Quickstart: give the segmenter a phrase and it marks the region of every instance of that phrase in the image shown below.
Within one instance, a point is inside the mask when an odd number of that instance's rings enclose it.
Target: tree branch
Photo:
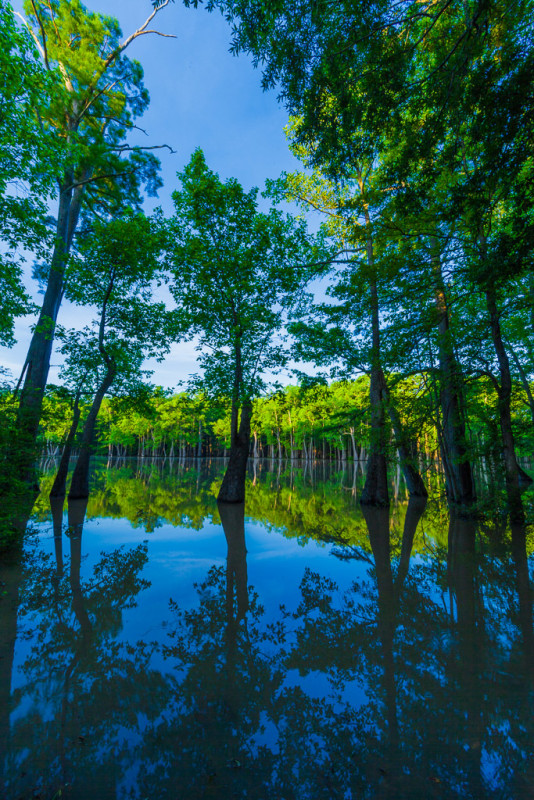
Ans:
[[[161,144],[163,145],[147,146],[136,146],[124,145],[111,148],[110,149],[117,152],[131,152],[141,150],[151,150],[167,148],[172,154],[176,154],[176,151],[172,147],[167,144]]]
[[[153,20],[157,13],[167,6],[170,2],[170,0],[165,0],[156,7],[146,20],[145,23],[141,26],[132,34],[117,48],[111,53],[105,61],[102,73],[105,72],[108,67],[113,61],[117,59],[122,52],[137,38],[142,35],[149,33],[153,33],[168,38],[177,38],[175,35],[163,34],[157,31],[147,30],[149,23]]]

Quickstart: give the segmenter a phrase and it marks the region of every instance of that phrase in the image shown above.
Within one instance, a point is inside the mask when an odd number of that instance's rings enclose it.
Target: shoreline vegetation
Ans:
[[[318,382],[308,386],[288,386],[268,396],[257,398],[252,405],[249,458],[345,462],[367,461],[369,453],[371,427],[368,397],[369,379],[363,376],[354,381]],[[231,404],[228,398],[215,400],[204,395],[184,392],[176,394],[155,390],[140,397],[104,398],[96,426],[93,454],[110,458],[157,457],[179,459],[229,457],[231,445]],[[37,443],[41,457],[60,458],[66,451],[74,456],[78,455],[80,432],[92,406],[69,396],[63,387],[51,387],[44,399],[42,420]],[[415,459],[436,463],[443,469],[431,398],[420,391],[425,379],[415,377],[397,388],[398,404],[409,409],[411,417],[402,419],[403,426],[414,425],[417,431],[413,436]],[[466,446],[474,464],[485,458],[496,476],[503,467],[500,443],[492,439],[492,416],[496,410],[487,393],[487,384],[482,380],[471,386],[469,402],[479,405],[478,413],[471,418]],[[531,457],[534,437],[525,405],[523,388],[519,384],[514,387],[513,421],[518,447],[518,457],[523,459]],[[386,428],[387,456],[390,463],[399,459],[399,451],[395,430],[390,423]],[[10,393],[3,396],[2,414],[6,420],[13,405]],[[72,436],[73,422],[79,437]]]

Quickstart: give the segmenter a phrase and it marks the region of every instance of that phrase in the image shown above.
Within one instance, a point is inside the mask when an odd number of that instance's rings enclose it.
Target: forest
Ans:
[[[534,790],[534,0],[87,0],[0,0],[0,797],[9,800],[209,800],[532,800]]]
[[[366,461],[366,477],[359,501],[365,506],[389,506],[388,469],[399,463],[410,496],[427,496],[426,474],[432,464],[442,475],[448,504],[475,516],[488,471],[511,516],[525,519],[524,491],[533,482],[528,467],[534,441],[534,309],[533,10],[530,2],[491,0],[407,2],[342,0],[338,2],[221,0],[183,0],[192,13],[221,12],[229,23],[229,50],[252,58],[264,89],[274,88],[289,117],[285,137],[300,169],[265,178],[265,187],[246,190],[236,178],[222,179],[197,147],[172,186],[174,213],[147,212],[145,201],[162,187],[157,144],[133,145],[131,138],[149,104],[142,66],[135,58],[136,39],[167,34],[155,28],[169,10],[170,0],[148,4],[146,21],[124,36],[116,19],[91,10],[78,0],[26,0],[20,12],[1,0],[1,174],[0,344],[12,346],[16,319],[33,314],[30,344],[20,376],[3,371],[1,443],[4,544],[18,538],[20,509],[32,504],[39,486],[39,457],[57,459],[53,496],[88,497],[91,457],[227,458],[226,472],[218,493],[219,502],[243,502],[248,458]],[[198,372],[174,392],[154,385],[146,360],[164,361],[173,345],[195,342]],[[76,329],[62,326],[60,310],[65,297],[90,322]],[[52,358],[61,361],[60,383],[48,381]]]

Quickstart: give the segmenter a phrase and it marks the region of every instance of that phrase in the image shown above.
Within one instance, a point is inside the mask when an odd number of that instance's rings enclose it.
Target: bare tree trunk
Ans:
[[[533,482],[529,476],[521,470],[517,462],[515,451],[515,444],[512,426],[511,407],[512,382],[509,362],[502,338],[494,288],[486,288],[486,299],[492,338],[499,365],[500,383],[497,389],[499,418],[503,445],[506,484],[510,507],[510,513],[513,518],[517,511],[517,519],[522,519],[522,508],[520,490],[520,484]]]
[[[252,412],[252,404],[250,400],[245,400],[242,405],[238,432],[233,431],[229,461],[217,499],[218,502],[227,503],[240,503],[245,501],[245,489],[246,471],[250,445],[250,428]]]
[[[390,395],[384,381],[384,396],[387,402],[389,414],[396,440],[395,442],[399,456],[401,468],[403,472],[408,490],[410,496],[427,498],[428,494],[421,476],[416,466],[417,462],[417,454],[415,442],[407,440],[399,415],[391,400]]]
[[[49,497],[64,497],[66,493],[66,482],[70,458],[75,435],[78,427],[81,411],[79,404],[80,393],[82,388],[80,384],[80,387],[75,398],[72,423],[65,444],[60,461],[57,473]]]
[[[70,173],[65,176],[64,184],[60,191],[55,244],[45,294],[38,321],[33,333],[25,363],[25,377],[19,404],[17,424],[19,435],[18,446],[22,469],[26,478],[31,479],[33,455],[41,412],[43,398],[48,376],[56,322],[64,291],[64,271],[74,232],[78,222],[84,186],[79,186],[73,190],[74,174]]]
[[[104,396],[112,384],[115,376],[115,369],[111,368],[106,371],[107,372],[95,396],[83,429],[80,446],[80,450],[74,471],[69,492],[69,499],[87,498],[89,494],[89,472],[90,458],[92,453],[95,427],[97,418]]]
[[[471,465],[468,459],[465,430],[461,397],[458,386],[460,375],[459,367],[454,356],[453,347],[449,324],[449,311],[442,273],[438,241],[434,238],[432,242],[434,251],[432,257],[435,301],[437,317],[439,366],[441,387],[440,400],[442,419],[440,442],[445,469],[447,494],[450,502],[461,505],[471,505],[475,499],[475,490]]]

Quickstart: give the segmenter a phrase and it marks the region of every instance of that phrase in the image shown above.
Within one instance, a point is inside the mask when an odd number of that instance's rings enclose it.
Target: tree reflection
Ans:
[[[123,610],[136,604],[136,597],[149,583],[139,576],[147,560],[147,545],[142,544],[129,550],[121,548],[102,554],[85,579],[81,573],[83,528],[86,502],[69,503],[67,532],[70,546],[68,577],[57,557],[61,550],[56,544],[55,559],[40,551],[36,543],[28,545],[20,594],[19,619],[19,637],[32,641],[21,667],[24,681],[13,693],[14,718],[11,724],[9,750],[6,756],[6,797],[26,797],[39,792],[43,797],[115,797],[130,760],[129,739],[138,735],[139,714],[151,720],[161,712],[164,680],[150,668],[152,646],[146,642],[120,643]],[[55,536],[59,536],[59,507],[54,510]]]
[[[405,515],[400,548],[391,549],[390,519],[384,509],[365,509],[372,559],[365,550],[350,549],[349,554],[367,564],[367,573],[342,594],[333,580],[307,569],[300,586],[301,600],[296,610],[281,609],[274,621],[268,620],[254,591],[249,588],[250,606],[245,618],[238,613],[238,571],[245,576],[242,519],[224,525],[229,546],[226,570],[213,568],[198,589],[199,607],[186,611],[173,606],[177,624],[165,654],[177,665],[172,716],[153,732],[165,744],[161,762],[146,768],[142,786],[147,791],[151,775],[165,776],[157,790],[165,792],[175,774],[185,775],[183,797],[229,794],[238,797],[278,796],[299,798],[528,797],[531,790],[530,767],[523,757],[534,749],[527,736],[532,702],[515,651],[520,642],[530,647],[533,618],[527,618],[526,589],[530,587],[524,535],[514,554],[515,571],[486,550],[473,519],[451,518],[447,549],[411,561],[415,530],[424,510],[424,502],[413,500]],[[518,621],[510,620],[503,611],[513,601],[521,584]],[[236,631],[230,648],[228,630]]]
[[[322,798],[527,798],[534,792],[534,745],[531,735],[534,647],[529,533],[523,523],[489,519],[483,524],[454,515],[440,534],[443,511],[413,498],[405,508],[351,510],[344,516],[336,498],[308,494],[293,472],[291,485],[279,484],[274,497],[261,494],[261,480],[249,493],[248,517],[277,520],[292,520],[295,531],[318,511],[313,535],[343,561],[344,589],[333,580],[326,560],[318,572],[305,567],[295,604],[265,609],[256,590],[248,585],[246,529],[243,504],[218,507],[227,548],[226,564],[212,567],[196,587],[194,602],[172,603],[164,642],[122,641],[122,617],[146,585],[140,573],[147,560],[146,545],[103,553],[90,569],[84,559],[84,504],[68,504],[68,556],[63,552],[61,508],[52,509],[54,547],[50,557],[32,545],[22,575],[13,574],[17,611],[5,615],[6,626],[17,620],[24,653],[23,682],[12,694],[13,715],[9,745],[7,796],[26,796],[36,788],[51,796],[60,789],[67,795],[154,797]],[[179,491],[192,526],[205,515],[218,520],[212,494],[204,507],[184,480]],[[151,521],[168,502],[166,479],[142,483],[152,499]],[[12,667],[8,657],[0,666],[1,689],[8,697]],[[201,493],[209,494],[210,476],[193,473]],[[118,504],[118,478],[102,490]],[[152,654],[163,658],[162,672],[154,670]],[[139,500],[141,490],[137,481],[129,495]],[[35,787],[35,773],[42,775],[42,785]]]

